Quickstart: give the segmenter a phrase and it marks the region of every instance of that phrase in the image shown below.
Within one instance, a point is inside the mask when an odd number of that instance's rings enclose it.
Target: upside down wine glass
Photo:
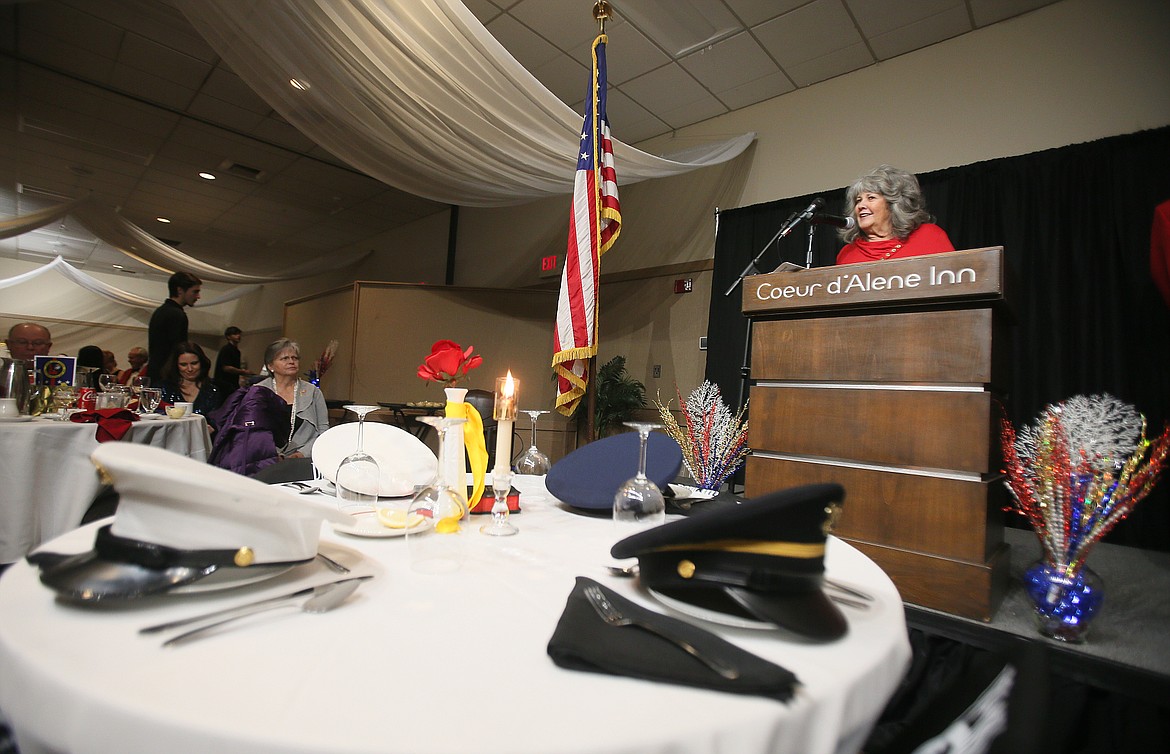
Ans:
[[[516,462],[516,473],[524,475],[543,475],[548,473],[551,464],[549,458],[538,449],[536,441],[537,436],[536,431],[537,422],[540,416],[550,412],[547,410],[521,410],[530,417],[532,423],[531,436],[531,445],[519,458]]]
[[[339,508],[344,512],[355,515],[373,510],[378,500],[380,471],[377,461],[370,455],[364,451],[364,417],[370,412],[376,410],[378,406],[366,405],[347,405],[343,408],[358,415],[357,440],[357,449],[340,462],[335,477],[335,485]]]
[[[639,530],[659,525],[665,522],[665,499],[657,485],[646,476],[647,443],[649,434],[652,430],[662,428],[662,424],[646,422],[624,422],[625,426],[635,429],[639,435],[639,457],[637,474],[619,487],[615,495],[613,507],[613,518],[616,525],[629,533]]]
[[[424,416],[416,419],[435,428],[438,436],[438,472],[434,481],[416,493],[409,507],[407,520],[413,520],[415,513],[423,518],[423,523],[406,529],[407,548],[412,569],[420,573],[441,574],[456,571],[462,567],[465,535],[460,522],[469,509],[465,493],[449,484],[443,473],[445,466],[445,436],[450,427],[460,432],[467,419],[463,417]]]

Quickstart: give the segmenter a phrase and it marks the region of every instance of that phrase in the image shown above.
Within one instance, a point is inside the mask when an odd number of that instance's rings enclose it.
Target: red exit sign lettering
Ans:
[[[556,276],[559,271],[559,255],[547,255],[540,258],[540,269],[539,276],[543,278]]]

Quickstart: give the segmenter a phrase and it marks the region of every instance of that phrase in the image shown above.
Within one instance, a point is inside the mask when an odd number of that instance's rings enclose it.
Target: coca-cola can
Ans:
[[[87,411],[93,411],[96,407],[96,394],[94,389],[90,387],[83,387],[78,389],[77,407],[82,410]]]

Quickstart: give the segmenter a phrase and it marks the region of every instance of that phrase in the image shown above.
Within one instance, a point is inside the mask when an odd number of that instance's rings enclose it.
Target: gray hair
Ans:
[[[869,173],[857,179],[847,190],[843,214],[856,218],[856,199],[862,193],[877,193],[884,197],[889,207],[891,224],[895,236],[903,241],[922,224],[935,221],[933,216],[927,212],[924,198],[917,178],[912,174],[886,164],[882,164]],[[856,223],[852,228],[842,230],[838,233],[844,242],[850,243],[862,235]]]
[[[271,365],[280,353],[289,349],[293,350],[299,358],[300,354],[299,344],[287,338],[281,338],[268,345],[265,351],[264,358],[264,363],[266,367]]]

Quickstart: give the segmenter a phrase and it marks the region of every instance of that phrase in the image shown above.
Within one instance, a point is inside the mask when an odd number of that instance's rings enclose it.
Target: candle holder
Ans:
[[[519,381],[513,378],[509,372],[507,376],[496,379],[494,408],[493,409],[493,418],[498,421],[516,421],[519,387]]]
[[[509,370],[505,377],[497,378],[494,395],[493,417],[497,423],[497,433],[493,474],[505,472],[511,473],[511,456],[512,430],[516,419],[519,389],[519,381],[513,378]]]
[[[491,512],[491,521],[480,528],[481,533],[492,536],[511,536],[518,532],[517,527],[509,522],[509,510],[507,498],[510,491],[513,474],[509,469],[493,471],[493,488],[494,502]]]

